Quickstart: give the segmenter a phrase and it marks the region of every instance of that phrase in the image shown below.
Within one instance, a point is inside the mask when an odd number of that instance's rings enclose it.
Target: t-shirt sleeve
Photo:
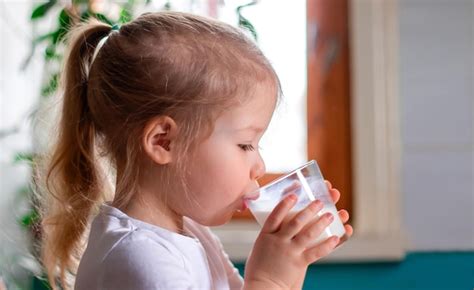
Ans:
[[[104,260],[103,265],[101,279],[102,289],[121,289],[125,290],[132,289],[140,290],[171,289],[195,289],[190,274],[186,270],[184,266],[184,261],[178,256],[159,243],[145,236],[132,234],[120,241],[111,251]]]

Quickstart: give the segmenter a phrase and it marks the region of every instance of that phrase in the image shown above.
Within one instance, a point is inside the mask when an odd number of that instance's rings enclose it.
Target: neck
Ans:
[[[184,234],[183,221],[183,217],[164,204],[159,198],[154,197],[154,196],[144,192],[141,192],[137,194],[139,198],[132,200],[128,206],[123,210],[128,216],[166,229],[177,233]]]
[[[143,171],[149,173],[145,175],[139,176],[137,182],[138,186],[134,188],[134,197],[129,200],[128,204],[121,208],[120,209],[129,216],[147,223],[178,233],[182,234],[184,233],[183,220],[183,216],[176,212],[159,197],[165,196],[164,192],[157,192],[157,188],[162,187],[158,184],[156,184],[157,178],[160,174],[155,167],[148,164],[140,165],[146,167]],[[121,172],[120,167],[117,168],[117,181],[120,180]],[[115,199],[113,203],[115,205]]]

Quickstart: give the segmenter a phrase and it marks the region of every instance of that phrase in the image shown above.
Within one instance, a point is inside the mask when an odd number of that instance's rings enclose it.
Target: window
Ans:
[[[400,260],[404,254],[404,248],[399,205],[400,193],[399,163],[400,159],[398,101],[398,26],[397,1],[390,1],[308,0],[308,119],[308,159],[316,158],[326,179],[333,180],[341,178],[335,185],[344,193],[343,184],[353,191],[353,211],[352,215],[355,232],[350,241],[325,260]],[[246,259],[260,230],[257,224],[244,219],[235,219],[231,223],[212,229],[220,238],[231,259],[242,262]],[[340,145],[337,133],[344,139]],[[349,86],[349,72],[351,77]]]
[[[351,211],[351,158],[350,109],[348,25],[348,12],[347,1],[308,1],[308,8],[303,0],[292,3],[285,1],[263,1],[255,5],[246,7],[244,16],[250,20],[257,30],[259,46],[272,63],[281,80],[284,95],[282,104],[276,111],[269,128],[261,141],[262,155],[267,165],[268,174],[258,181],[263,185],[281,174],[295,168],[313,158],[317,161],[325,178],[342,192],[341,200],[338,205]],[[251,213],[236,214],[237,219],[251,219]],[[224,15],[225,20],[232,23],[231,17],[236,13]],[[227,8],[227,12],[235,10]]]

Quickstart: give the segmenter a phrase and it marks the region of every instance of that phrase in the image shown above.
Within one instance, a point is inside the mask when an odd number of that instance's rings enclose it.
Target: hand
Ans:
[[[346,233],[341,239],[340,243],[336,246],[338,247],[339,246],[346,241],[351,237],[353,233],[353,229],[351,225],[347,223],[349,219],[349,213],[344,209],[338,211],[338,214],[344,226]],[[341,195],[339,191],[339,190],[336,189],[332,187],[331,183],[329,181],[325,180],[326,184],[327,184],[328,190],[332,199],[336,205],[339,200]]]
[[[345,223],[347,223],[349,219],[349,213],[344,209],[338,211],[338,214],[341,221],[344,225],[345,230],[346,234],[342,237],[337,247],[339,246],[351,237],[353,233],[353,229],[351,225]],[[333,188],[331,183],[327,180],[325,180],[325,182],[328,188],[328,191],[335,205],[340,199],[341,194],[340,194],[339,190]],[[295,190],[300,188],[300,183],[298,182],[294,182],[294,183],[284,190],[283,193],[289,193]]]
[[[353,232],[353,229],[351,225],[347,224],[347,223],[349,219],[349,213],[344,209],[338,211],[338,214],[344,226],[346,234],[342,237],[336,247],[338,247],[352,236]],[[341,195],[338,189],[332,188],[332,186],[330,182],[326,180],[324,181],[326,182],[328,189],[329,193],[332,199],[335,204],[339,201]],[[290,287],[292,289],[302,289],[305,277],[306,272],[300,276],[297,282]]]
[[[341,221],[344,225],[345,230],[346,234],[342,237],[337,247],[347,240],[351,237],[353,233],[353,229],[351,225],[345,223],[347,223],[349,219],[349,213],[344,209],[338,211],[338,214]],[[341,195],[338,189],[333,188],[331,183],[327,180],[325,180],[325,182],[328,188],[328,191],[335,205],[339,200]],[[297,181],[295,181],[287,188],[283,191],[284,195],[296,190],[300,188],[301,184]]]
[[[290,194],[279,203],[268,217],[255,243],[246,265],[244,286],[249,285],[274,289],[288,289],[301,288],[308,265],[331,253],[341,241],[338,237],[331,237],[315,246],[307,247],[315,238],[320,235],[331,222],[330,216],[326,214],[315,220],[316,215],[323,207],[323,203],[314,201],[304,209],[291,218],[287,215],[295,203],[294,195]],[[330,189],[331,195],[336,202],[340,196],[339,191]],[[349,217],[346,211],[340,211],[339,214],[344,223]],[[347,238],[352,234],[352,227],[346,226]]]

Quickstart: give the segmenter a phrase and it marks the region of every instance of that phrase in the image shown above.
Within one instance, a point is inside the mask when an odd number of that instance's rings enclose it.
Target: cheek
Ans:
[[[204,146],[198,153],[196,160],[196,164],[198,175],[199,171],[203,177],[207,176],[209,178],[228,178],[229,175],[233,175],[237,171],[242,170],[242,160],[236,144],[235,148],[229,144],[221,142],[220,144],[208,144],[208,146]]]
[[[204,146],[198,153],[192,165],[193,169],[190,173],[189,179],[191,190],[203,200],[214,199],[215,203],[222,203],[230,200],[234,200],[237,196],[241,194],[248,181],[245,177],[247,176],[244,163],[245,161],[240,154],[244,153],[234,149],[230,145],[224,146],[217,146],[212,146],[216,150],[211,150],[210,146]]]

